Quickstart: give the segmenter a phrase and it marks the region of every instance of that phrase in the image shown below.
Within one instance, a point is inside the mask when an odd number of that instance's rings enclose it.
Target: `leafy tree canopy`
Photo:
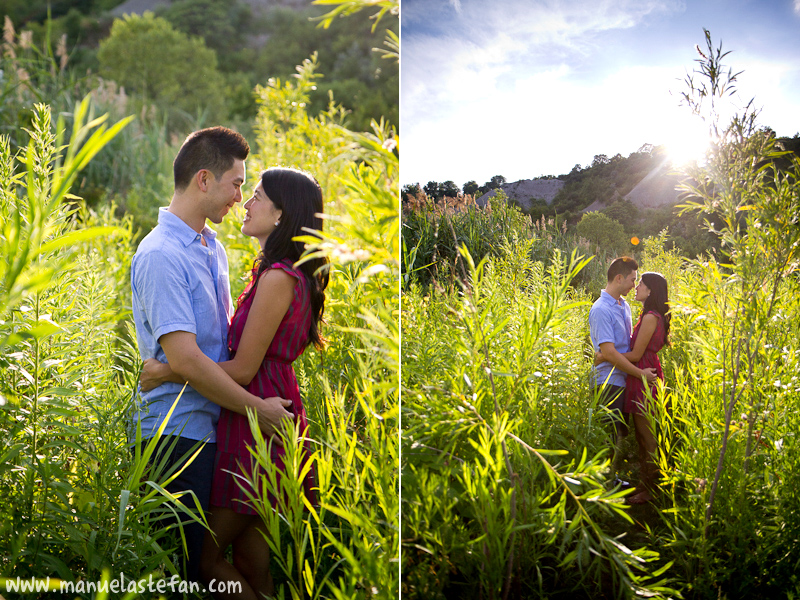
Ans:
[[[439,191],[442,197],[450,197],[454,198],[458,196],[460,192],[459,188],[453,181],[449,180],[439,185]]]
[[[617,250],[624,247],[627,239],[623,226],[603,213],[597,212],[590,212],[584,214],[577,226],[577,230],[578,234],[594,246],[600,249],[607,250]]]
[[[413,184],[407,184],[402,187],[402,193],[401,191],[402,198],[405,202],[409,197],[416,197],[422,190],[418,182]]]
[[[422,188],[428,196],[437,200],[441,198],[442,196],[440,192],[440,184],[435,181],[430,181]]]
[[[480,187],[475,180],[470,180],[464,184],[463,189],[464,194],[475,195],[480,188]]]
[[[251,32],[250,25],[253,21],[252,11],[247,4],[225,0],[178,0],[165,7],[158,10],[156,14],[166,19],[175,29],[192,36],[202,37],[208,47],[214,49],[222,61],[227,54],[243,49],[247,43],[246,34]],[[226,71],[224,64],[219,67]]]
[[[210,120],[217,118],[223,109],[223,80],[217,68],[216,54],[206,46],[202,39],[177,31],[164,19],[147,12],[143,16],[127,15],[122,19],[115,21],[109,37],[100,44],[98,55],[102,75],[113,80],[130,91],[164,106],[194,114],[205,109]]]
[[[506,178],[501,175],[496,175],[491,178],[492,179],[483,186],[489,189],[496,189],[500,187],[506,183]]]
[[[250,73],[254,83],[262,83],[273,77],[287,78],[294,76],[296,66],[315,52],[318,52],[319,67],[325,78],[320,81],[310,98],[312,114],[325,110],[329,102],[329,92],[334,93],[334,99],[351,111],[348,121],[351,127],[362,130],[369,130],[369,120],[384,117],[393,125],[399,123],[399,68],[396,61],[384,59],[372,49],[382,46],[387,30],[398,31],[398,19],[388,15],[380,21],[376,30],[372,31],[373,22],[365,13],[342,19],[334,19],[328,28],[320,28],[316,19],[323,12],[317,7],[302,11],[279,7],[271,10],[261,19],[250,24],[250,31],[264,41],[262,47],[250,47],[230,57],[223,68]]]

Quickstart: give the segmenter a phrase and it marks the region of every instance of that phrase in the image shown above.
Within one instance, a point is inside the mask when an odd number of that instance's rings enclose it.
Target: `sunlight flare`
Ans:
[[[699,119],[690,115],[681,115],[672,119],[669,125],[668,135],[664,142],[670,160],[674,166],[685,165],[692,162],[703,162],[710,143],[710,136],[706,125]]]

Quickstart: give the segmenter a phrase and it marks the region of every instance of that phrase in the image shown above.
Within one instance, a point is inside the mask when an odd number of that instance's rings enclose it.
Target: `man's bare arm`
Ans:
[[[648,381],[652,383],[657,377],[654,369],[651,368],[641,369],[632,364],[627,358],[616,350],[612,342],[605,342],[600,344],[600,352],[605,360],[611,363],[617,368],[630,375],[637,377],[646,377]]]
[[[219,365],[204,354],[197,345],[195,334],[182,331],[176,331],[161,336],[158,341],[162,347],[173,372],[206,398],[225,408],[242,415],[246,415],[248,407],[256,410],[260,427],[267,435],[273,434],[283,420],[292,420],[295,416],[284,408],[292,404],[291,400],[274,397],[262,399],[250,393],[230,378]]]

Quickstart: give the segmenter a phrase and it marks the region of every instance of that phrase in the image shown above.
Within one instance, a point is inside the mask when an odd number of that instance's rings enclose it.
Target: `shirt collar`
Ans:
[[[198,239],[198,233],[176,215],[168,211],[167,207],[159,207],[158,223],[173,235],[186,246],[188,246]],[[217,235],[215,231],[205,224],[201,234],[208,240],[214,240]]]
[[[619,302],[604,289],[601,292],[600,298],[606,303],[615,305],[620,306],[624,306],[626,302],[624,296],[620,296]]]

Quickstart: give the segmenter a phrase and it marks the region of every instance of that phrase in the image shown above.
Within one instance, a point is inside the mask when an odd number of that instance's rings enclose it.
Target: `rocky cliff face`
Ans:
[[[509,200],[515,203],[524,210],[530,209],[532,203],[534,199],[543,199],[548,205],[552,202],[558,192],[564,185],[563,181],[556,179],[529,179],[503,184],[500,189],[502,189]],[[480,206],[485,206],[489,199],[496,194],[496,190],[492,190],[478,198],[476,202]]]
[[[626,195],[625,199],[640,208],[653,208],[668,204],[674,204],[678,201],[679,193],[675,188],[680,179],[669,162],[665,160],[649,173]]]

